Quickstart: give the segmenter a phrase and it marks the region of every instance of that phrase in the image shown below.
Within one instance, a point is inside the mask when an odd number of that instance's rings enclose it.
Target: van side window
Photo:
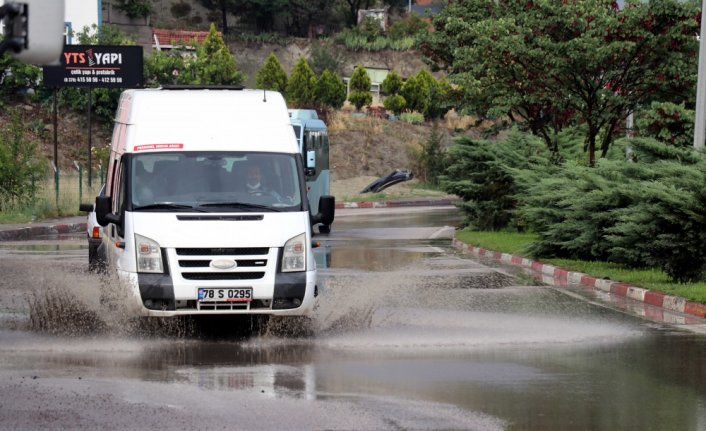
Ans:
[[[116,171],[114,180],[117,182],[114,184],[113,207],[114,213],[120,214],[125,209],[126,201],[125,176],[126,172],[125,165],[125,157],[122,157]]]

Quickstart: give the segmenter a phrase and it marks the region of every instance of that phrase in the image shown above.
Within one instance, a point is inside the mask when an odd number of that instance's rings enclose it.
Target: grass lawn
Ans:
[[[587,274],[599,278],[606,278],[681,297],[698,302],[706,303],[706,282],[692,283],[675,283],[670,281],[666,274],[657,268],[633,269],[614,263],[565,259],[538,259],[544,262],[566,269]],[[493,232],[462,230],[457,233],[456,238],[465,243],[491,250],[529,257],[525,251],[527,245],[537,238],[535,234],[511,232]]]

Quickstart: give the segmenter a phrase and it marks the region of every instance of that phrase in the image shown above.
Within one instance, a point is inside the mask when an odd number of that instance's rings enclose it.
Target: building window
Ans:
[[[65,22],[64,25],[64,30],[65,44],[67,45],[71,45],[73,40],[73,35],[72,26],[71,22]]]

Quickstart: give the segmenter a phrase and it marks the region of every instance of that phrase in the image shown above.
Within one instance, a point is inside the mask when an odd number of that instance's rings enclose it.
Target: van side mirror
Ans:
[[[311,223],[312,225],[320,223],[327,226],[333,223],[335,215],[335,196],[325,195],[320,197],[319,202],[319,213],[311,217]]]
[[[120,222],[120,216],[111,213],[111,201],[110,197],[106,196],[97,196],[96,199],[95,209],[97,222],[102,226],[106,226],[110,223],[119,224]]]
[[[312,150],[311,151],[307,151],[306,156],[306,167],[305,172],[306,176],[312,176],[316,175],[316,151]]]

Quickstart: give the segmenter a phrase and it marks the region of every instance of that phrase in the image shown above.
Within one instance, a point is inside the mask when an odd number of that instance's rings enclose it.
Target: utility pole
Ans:
[[[706,20],[704,14],[706,10],[706,0],[702,0],[700,33],[699,40],[698,75],[697,83],[696,106],[694,132],[694,148],[699,149],[704,148],[706,132],[706,42],[703,40],[706,36]]]

